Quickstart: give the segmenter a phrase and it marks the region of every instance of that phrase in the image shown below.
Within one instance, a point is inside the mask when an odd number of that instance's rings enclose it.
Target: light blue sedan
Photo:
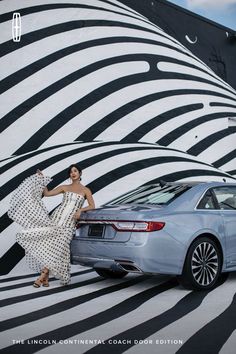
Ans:
[[[142,186],[111,201],[97,209],[83,213],[79,222],[77,231],[71,243],[71,263],[92,267],[103,277],[121,278],[129,272],[152,274],[168,274],[177,275],[180,282],[187,288],[199,290],[213,288],[222,272],[236,271],[236,184],[232,183],[214,182],[197,183],[191,182],[183,182],[167,183],[163,181],[159,184]]]

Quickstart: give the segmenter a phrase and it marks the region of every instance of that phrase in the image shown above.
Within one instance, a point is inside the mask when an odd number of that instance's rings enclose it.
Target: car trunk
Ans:
[[[81,217],[78,223],[78,227],[76,233],[76,237],[82,238],[88,240],[88,239],[100,241],[121,242],[127,242],[130,238],[132,231],[132,226],[137,224],[133,223],[135,222],[144,221],[143,216],[143,212],[148,210],[152,211],[152,206],[134,205],[117,205],[113,206],[107,206],[93,210],[91,210],[81,214]]]

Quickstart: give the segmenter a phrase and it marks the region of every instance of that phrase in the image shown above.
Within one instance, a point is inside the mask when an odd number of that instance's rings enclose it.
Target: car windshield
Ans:
[[[167,184],[165,186],[157,185],[152,185],[140,187],[117,198],[106,204],[112,205],[129,204],[140,204],[161,205],[166,205],[168,204],[181,194],[191,187],[190,186],[181,184],[177,185],[173,185]]]

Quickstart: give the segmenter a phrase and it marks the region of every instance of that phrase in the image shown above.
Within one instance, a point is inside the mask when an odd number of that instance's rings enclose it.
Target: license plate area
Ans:
[[[90,237],[103,238],[104,232],[104,225],[102,224],[90,224],[88,230],[88,236]]]

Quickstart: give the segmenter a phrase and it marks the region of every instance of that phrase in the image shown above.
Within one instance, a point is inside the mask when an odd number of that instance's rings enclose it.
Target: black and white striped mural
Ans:
[[[38,168],[53,177],[52,187],[65,182],[66,168],[72,163],[78,162],[83,169],[83,182],[92,189],[97,206],[129,189],[161,178],[171,181],[182,179],[235,181],[236,173],[235,141],[236,131],[236,91],[215,74],[209,67],[174,38],[149,21],[141,14],[115,0],[2,0],[0,4],[1,96],[0,100],[1,120],[1,170],[2,174],[1,229],[0,267],[2,275],[21,266],[24,252],[15,242],[15,234],[19,227],[10,221],[6,214],[11,194],[20,182]],[[20,42],[12,42],[12,15],[17,12],[21,15],[22,35]],[[60,201],[55,197],[46,200],[48,209],[52,210]]]
[[[31,286],[35,275],[9,277],[0,281],[0,304],[1,308],[0,337],[0,354],[32,354],[38,352],[43,354],[108,353],[130,353],[193,354],[234,354],[236,337],[235,324],[235,284],[236,276],[232,272],[227,280],[222,280],[218,287],[212,291],[194,292],[183,289],[178,285],[177,280],[168,276],[140,276],[130,274],[122,280],[105,280],[97,276],[93,270],[85,269],[72,273],[72,283],[66,287],[61,287],[55,279],[50,279],[50,288],[41,288],[36,290]]]

